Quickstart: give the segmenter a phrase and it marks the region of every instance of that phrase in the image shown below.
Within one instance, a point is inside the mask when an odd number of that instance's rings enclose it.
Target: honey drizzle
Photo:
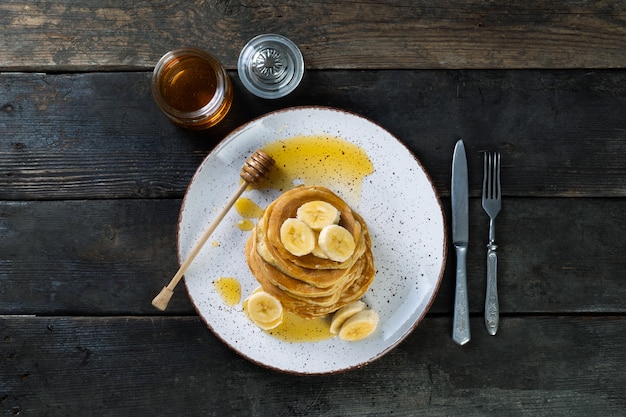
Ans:
[[[361,196],[363,179],[368,175],[374,172],[374,166],[364,150],[360,147],[341,138],[331,136],[318,135],[314,136],[298,136],[287,139],[277,140],[266,145],[264,149],[276,162],[274,169],[269,173],[269,180],[265,186],[284,192],[300,184],[309,185],[321,185],[329,188],[343,196],[352,207],[357,206]]]
[[[251,219],[252,218],[259,218],[263,211],[256,203],[249,199],[245,197],[240,197],[235,204],[235,208],[240,215],[245,218]]]
[[[305,319],[291,312],[284,312],[283,323],[274,329],[266,331],[274,337],[287,342],[317,342],[335,337],[330,331],[330,321],[323,317],[311,319]]]
[[[236,202],[234,206],[236,210],[242,218],[238,221],[237,226],[240,230],[245,231],[249,231],[253,229],[255,225],[251,219],[255,218],[258,219],[262,215],[263,211],[256,203],[249,199],[245,197],[239,197]]]
[[[228,277],[220,277],[214,281],[214,285],[218,293],[226,305],[232,307],[236,305],[240,302],[241,298],[241,286],[239,282],[236,278]]]
[[[316,342],[332,338],[336,336],[330,332],[330,322],[327,318],[322,317],[311,319],[306,319],[288,311],[283,311],[283,321],[280,325],[273,329],[263,331],[280,340],[291,343]],[[243,311],[248,317],[247,306],[247,298],[243,303]]]

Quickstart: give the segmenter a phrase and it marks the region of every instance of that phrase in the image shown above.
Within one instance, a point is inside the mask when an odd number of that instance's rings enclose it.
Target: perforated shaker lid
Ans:
[[[252,93],[261,98],[272,99],[283,97],[290,93],[298,86],[304,75],[304,60],[301,52],[293,42],[284,36],[276,34],[262,34],[250,40],[241,51],[238,61],[238,74],[244,86]]]

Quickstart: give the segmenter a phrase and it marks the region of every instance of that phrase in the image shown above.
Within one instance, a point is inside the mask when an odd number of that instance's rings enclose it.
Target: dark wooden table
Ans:
[[[32,416],[311,416],[625,416],[626,408],[626,1],[620,1],[343,1],[170,1],[130,2],[117,0],[55,1],[4,0],[0,10],[0,414]],[[390,130],[416,154],[431,175],[449,216],[451,154],[456,139],[464,138],[469,156],[471,226],[468,275],[473,340],[461,348],[451,341],[454,259],[451,252],[437,300],[420,326],[391,353],[360,369],[334,375],[306,377],[277,373],[249,362],[220,342],[198,318],[184,291],[178,291],[165,314],[154,309],[149,302],[176,270],[175,238],[179,206],[192,174],[218,141],[239,125],[266,112],[296,105],[329,105],[360,113]],[[223,59],[236,88],[234,107],[225,121],[210,131],[192,133],[175,127],[159,112],[150,95],[152,66],[165,51],[189,45],[207,49]],[[308,68],[300,89],[285,98],[268,102],[245,92],[234,69],[241,46],[257,33],[281,33],[300,45]],[[501,327],[494,338],[483,329],[487,217],[480,207],[481,150],[496,149],[503,153],[504,204],[498,222]]]

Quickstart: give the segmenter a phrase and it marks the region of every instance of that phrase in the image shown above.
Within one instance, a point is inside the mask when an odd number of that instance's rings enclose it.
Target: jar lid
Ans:
[[[304,60],[301,52],[293,42],[284,36],[276,34],[262,34],[250,40],[241,51],[238,61],[238,74],[243,84],[250,92],[259,97],[269,99],[280,98],[292,92],[299,84],[304,74]]]

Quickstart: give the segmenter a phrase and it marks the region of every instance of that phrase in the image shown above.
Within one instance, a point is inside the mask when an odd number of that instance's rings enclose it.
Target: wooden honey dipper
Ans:
[[[174,289],[192,262],[211,235],[237,200],[249,185],[258,185],[264,180],[268,178],[268,175],[275,162],[271,156],[261,150],[257,150],[254,154],[247,159],[241,171],[240,176],[243,180],[241,185],[218,214],[201,237],[199,241],[193,248],[168,285],[164,287],[161,291],[152,301],[152,305],[161,311],[165,310],[173,294]]]

